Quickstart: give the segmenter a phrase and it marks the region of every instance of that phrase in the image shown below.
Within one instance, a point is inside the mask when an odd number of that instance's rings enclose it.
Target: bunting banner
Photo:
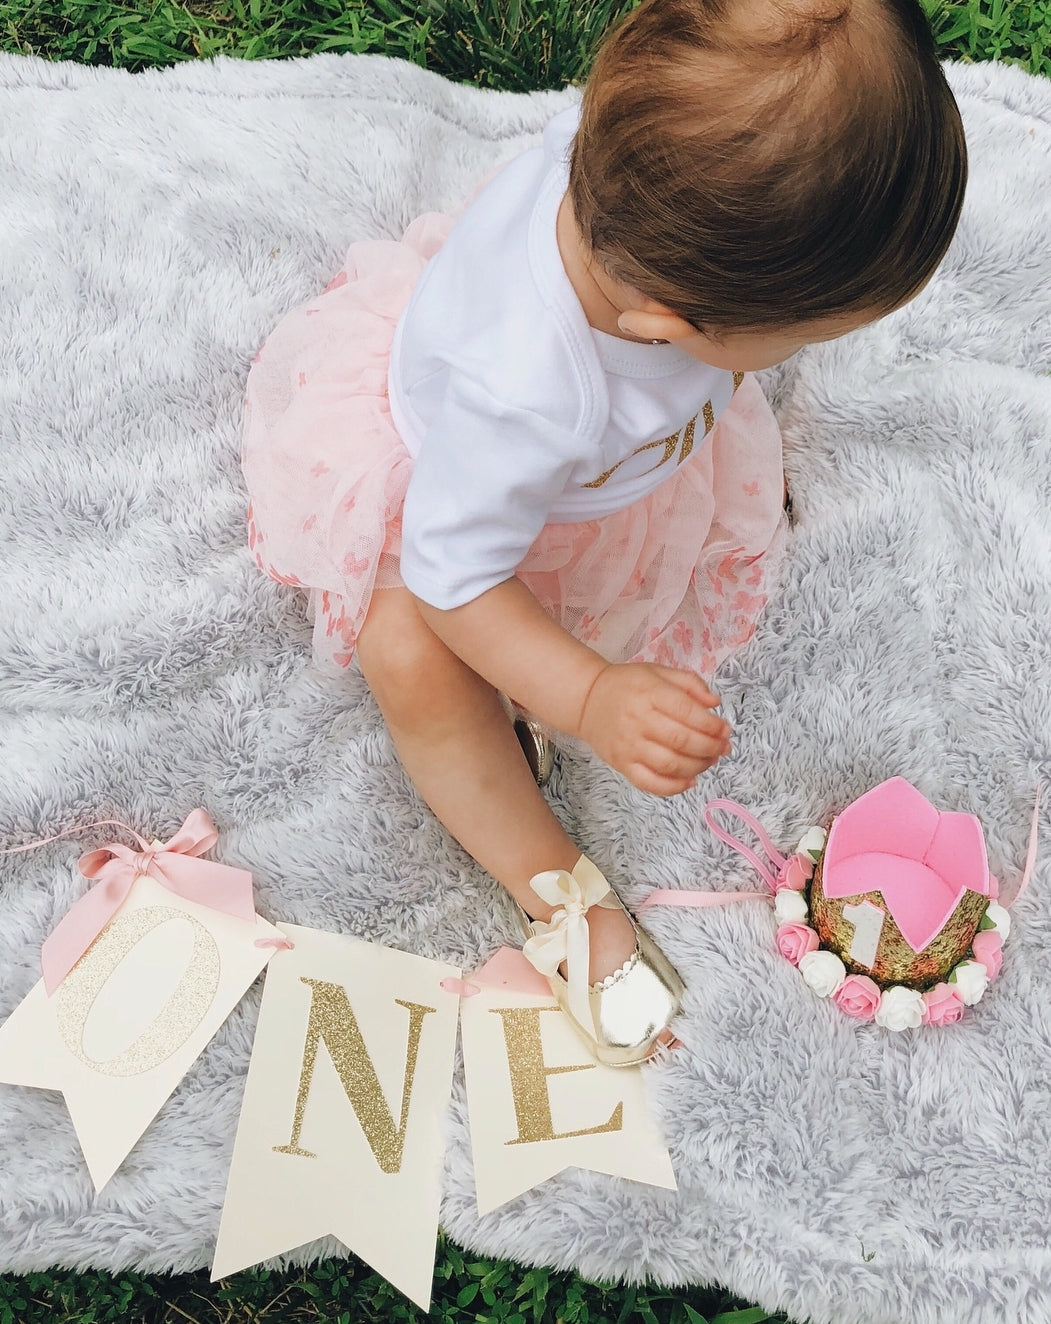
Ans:
[[[49,997],[43,977],[0,1028],[0,1082],[62,1091],[96,1191],[103,1188],[272,955],[274,948],[257,946],[255,941],[281,938],[277,930],[259,915],[248,920],[187,899],[145,874],[137,874],[119,908]]]
[[[276,955],[268,969],[212,1269],[212,1281],[326,1235],[333,1235],[425,1310],[429,1308],[439,1212],[444,1120],[451,1090],[459,998],[441,987],[443,980],[459,980],[460,970],[449,965],[331,933],[281,923],[278,927],[294,946]]]
[[[677,1189],[669,1154],[653,1122],[645,1096],[641,1070],[599,1065],[555,1003],[546,982],[519,951],[503,948],[470,979],[481,992],[462,1001],[461,1030],[472,1149],[479,1214],[485,1214],[567,1168],[578,1167],[669,1189]]]
[[[0,1027],[0,1082],[62,1091],[96,1191],[105,1185],[265,965],[267,972],[212,1268],[212,1281],[332,1235],[421,1307],[429,1309],[440,1206],[445,1127],[460,1024],[478,1206],[483,1215],[571,1166],[675,1190],[671,1161],[647,1105],[641,1070],[599,1065],[556,1005],[547,984],[519,951],[503,948],[467,981],[455,966],[333,933],[265,920],[255,913],[250,873],[201,859],[218,837],[204,810],[194,810],[169,842],[148,842],[124,824],[112,823],[137,839],[139,851],[116,842],[80,857],[79,867],[94,884],[63,916],[41,948],[42,978]]]

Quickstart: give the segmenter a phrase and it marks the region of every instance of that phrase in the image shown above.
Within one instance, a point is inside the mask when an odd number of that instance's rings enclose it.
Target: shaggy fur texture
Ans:
[[[0,838],[18,842],[111,815],[163,837],[200,803],[221,827],[220,857],[254,871],[262,913],[473,965],[516,933],[504,896],[440,830],[408,786],[362,678],[315,673],[301,597],[262,578],[246,552],[237,427],[246,369],[257,346],[285,310],[327,283],[354,238],[395,234],[420,209],[455,205],[488,169],[522,149],[573,93],[480,93],[384,58],[322,56],[290,64],[199,64],[144,76],[0,58],[0,392],[2,560]],[[564,753],[550,791],[558,814],[631,902],[655,888],[757,886],[745,863],[709,839],[700,810],[717,793],[749,804],[783,846],[886,775],[904,774],[940,805],[980,814],[1007,895],[1018,879],[1035,781],[1051,772],[1051,260],[1051,85],[1005,67],[953,68],[971,143],[973,177],[961,230],[940,275],[910,308],[845,341],[808,350],[766,379],[784,427],[796,516],[783,595],[719,680],[737,751],[687,796],[650,799],[590,756]],[[475,1211],[462,1085],[451,1106],[443,1225],[475,1249],[612,1278],[723,1282],[753,1300],[823,1324],[964,1324],[1051,1320],[1051,920],[1044,864],[1016,914],[1001,981],[959,1027],[893,1035],[851,1022],[813,995],[774,950],[769,906],[653,913],[650,925],[690,984],[681,1030],[690,1047],[648,1074],[682,1187],[676,1194],[571,1171],[480,1221]],[[57,1265],[189,1270],[210,1261],[258,1004],[255,986],[111,1183],[96,1200],[60,1096],[0,1085],[0,1269],[22,1271]],[[104,829],[2,861],[0,1016],[9,1012],[37,980],[40,940],[83,888],[74,858],[107,838]],[[339,1252],[328,1240],[289,1259]]]

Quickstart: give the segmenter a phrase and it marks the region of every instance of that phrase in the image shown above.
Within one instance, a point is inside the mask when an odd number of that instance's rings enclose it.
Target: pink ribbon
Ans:
[[[709,802],[705,809],[705,821],[714,835],[739,853],[750,862],[767,884],[771,892],[776,892],[780,880],[788,864],[788,859],[779,852],[757,819],[739,804],[730,800],[719,799]],[[772,874],[763,860],[748,846],[719,826],[712,815],[715,809],[724,810],[741,819],[756,835],[769,860],[777,869],[777,874]]]
[[[284,936],[255,939],[254,947],[262,948],[273,947],[277,950],[295,950],[295,944]]]
[[[714,835],[746,858],[758,872],[773,895],[783,881],[790,860],[779,852],[756,818],[736,802],[724,799],[710,801],[705,810],[705,821]],[[761,892],[707,892],[671,889],[653,891],[641,902],[638,911],[656,905],[702,908],[720,906],[744,900],[769,900],[770,896]],[[753,850],[720,826],[713,816],[715,809],[733,814],[754,831],[770,863],[777,869],[776,875]]]
[[[471,997],[479,994],[481,990],[478,986],[461,978],[451,977],[446,977],[439,982],[439,986],[442,990],[460,997]]]
[[[85,826],[94,827],[106,824],[120,827],[140,844],[138,852],[117,842],[82,855],[77,863],[83,875],[98,882],[68,910],[42,945],[41,962],[46,992],[51,995],[112,918],[127,897],[136,878],[144,873],[184,899],[250,922],[255,920],[251,872],[197,858],[214,845],[219,835],[204,809],[195,809],[169,842],[148,842],[128,826],[113,819]],[[34,848],[85,828],[76,828],[49,838],[0,853],[15,853]]]
[[[1014,896],[1010,902],[1004,902],[1005,908],[1014,906],[1027,888],[1031,879],[1036,859],[1038,843],[1038,817],[1040,805],[1040,788],[1038,784],[1036,793],[1030,829],[1026,859],[1024,865],[1022,877]]]
[[[668,905],[681,907],[702,908],[714,907],[745,900],[770,900],[766,893],[756,891],[738,892],[707,892],[673,889],[657,889],[648,894],[636,908],[636,912],[658,905]]]

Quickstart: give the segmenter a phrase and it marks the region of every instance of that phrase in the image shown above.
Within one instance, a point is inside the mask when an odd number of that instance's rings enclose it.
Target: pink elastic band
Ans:
[[[637,909],[641,910],[657,905],[698,908],[716,907],[741,901],[761,899],[769,901],[771,894],[776,893],[779,879],[753,850],[720,826],[715,820],[713,811],[720,810],[734,815],[753,830],[768,858],[780,874],[787,865],[787,860],[776,848],[756,818],[736,802],[724,799],[710,801],[705,810],[705,821],[714,835],[746,858],[753,866],[767,885],[770,894],[760,892],[720,892],[685,890],[655,890],[644,899]]]
[[[278,937],[268,937],[255,940],[254,945],[261,948],[273,947],[279,950],[294,950],[295,944],[286,937],[282,936]]]
[[[1038,836],[1038,815],[1041,797],[1039,784],[1036,791],[1026,858],[1022,877],[1017,890],[1010,903],[1004,903],[1006,908],[1014,906],[1028,887],[1031,879],[1037,854]]]
[[[702,908],[714,907],[745,900],[757,900],[769,901],[769,897],[766,893],[757,891],[741,892],[709,892],[671,889],[653,891],[635,908],[638,912],[654,905],[668,905],[681,907]]]
[[[768,858],[778,871],[785,867],[787,860],[776,848],[757,819],[742,806],[730,800],[719,799],[709,802],[705,809],[705,821],[714,835],[735,850],[750,862],[767,884],[772,893],[777,890],[777,877],[752,849],[718,825],[713,816],[713,810],[719,809],[731,814],[743,821],[755,833]]]

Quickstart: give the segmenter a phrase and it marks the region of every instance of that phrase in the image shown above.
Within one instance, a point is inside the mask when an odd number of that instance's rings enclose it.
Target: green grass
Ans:
[[[375,1320],[384,1324],[498,1324],[755,1324],[782,1319],[714,1290],[671,1291],[590,1285],[573,1274],[517,1266],[466,1254],[443,1239],[439,1244],[432,1311],[426,1316],[381,1278],[353,1260],[329,1260],[310,1269],[278,1273],[254,1269],[210,1285],[206,1272],[171,1276],[64,1271],[0,1277],[0,1324],[225,1324],[364,1324]]]
[[[412,0],[140,0],[124,4],[106,0],[0,0],[0,47],[46,57],[137,69],[220,54],[249,59],[300,56],[322,51],[353,52],[379,51],[408,59],[456,79],[509,90],[560,86],[583,76],[596,41],[612,19],[632,6],[631,0],[548,0],[543,4],[522,0]],[[992,58],[1016,61],[1032,71],[1051,75],[1051,0],[966,0],[962,3],[922,0],[945,54],[974,60]]]
[[[295,0],[138,0],[0,0],[0,49],[134,70],[219,54],[249,59],[303,56],[322,51],[352,53],[379,52],[409,59],[452,78],[510,91],[557,86],[584,77],[594,45],[609,22],[630,6],[622,0],[546,0]],[[756,1324],[784,1318],[744,1304],[717,1290],[668,1291],[592,1285],[571,1274],[534,1270],[466,1254],[442,1238],[437,1256],[434,1307],[426,1317],[381,1278],[353,1259],[327,1261],[307,1271],[250,1271],[213,1285],[205,1272],[175,1276],[62,1271],[24,1276],[0,1275],[0,1324],[250,1324],[358,1324],[362,1321],[503,1324]],[[994,58],[1016,62],[1033,72],[1051,75],[1051,0],[1017,3],[1012,0],[922,0],[944,55],[973,60]]]
[[[921,0],[944,54],[973,61],[993,59],[1016,63],[1036,74],[1051,75],[1051,0],[1037,0],[1033,4],[1014,0],[970,0],[966,3],[943,3],[939,0]]]
[[[479,3],[444,0],[190,0],[119,4],[106,0],[0,0],[0,45],[49,58],[120,66],[134,70],[184,59],[222,54],[243,58],[299,57],[321,51],[378,52],[409,59],[453,78],[511,90],[561,86],[581,75],[594,45],[613,17],[630,7],[621,0],[601,0],[587,5],[554,0],[544,5],[513,0],[483,0]]]

